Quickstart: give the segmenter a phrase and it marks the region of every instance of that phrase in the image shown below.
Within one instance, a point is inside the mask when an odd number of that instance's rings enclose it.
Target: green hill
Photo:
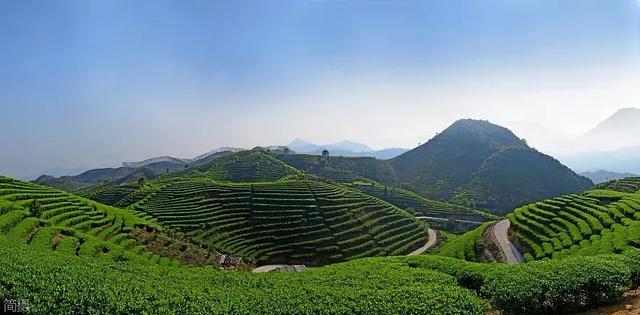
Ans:
[[[108,261],[131,261],[147,264],[178,265],[182,263],[193,265],[218,265],[220,253],[206,248],[201,244],[179,239],[165,233],[159,225],[151,221],[140,218],[130,211],[112,207],[82,198],[57,189],[16,180],[0,176],[0,234],[12,238],[15,243],[23,243],[43,251],[50,251],[79,256],[95,257]],[[235,263],[226,268],[248,268],[242,261],[234,257]]]
[[[147,215],[163,225],[176,229],[219,250],[255,260],[259,263],[299,263],[311,265],[318,265],[360,257],[408,253],[426,242],[426,228],[409,213],[379,199],[348,189],[322,182],[296,180],[275,182],[249,183],[222,183],[209,180],[198,180],[190,179],[171,181],[152,191],[140,201],[130,207],[134,210]]]
[[[289,175],[301,173],[300,171],[281,161],[275,158],[270,153],[257,149],[240,152],[215,158],[202,165],[192,167],[182,171],[169,174],[165,177],[175,178],[179,177],[202,178],[212,179],[220,181],[241,182],[269,181],[279,179]]]
[[[416,216],[429,218],[434,228],[452,231],[465,231],[475,226],[488,219],[494,219],[498,217],[488,212],[469,208],[464,206],[445,202],[427,199],[411,191],[399,187],[391,186],[386,186],[375,182],[367,181],[355,181],[349,186],[368,194],[377,197],[408,211]]]
[[[462,205],[491,210],[501,214],[525,203],[562,194],[581,192],[592,185],[591,181],[576,174],[556,160],[527,146],[526,142],[518,138],[508,129],[483,121],[466,119],[458,121],[426,143],[391,160],[390,163],[402,184],[427,198],[453,202]]]
[[[143,244],[138,244],[129,232],[137,226],[147,226],[157,229],[161,228],[156,224],[140,218],[128,211],[107,206],[75,196],[59,190],[26,182],[0,177],[0,232],[14,236],[26,243],[38,245],[42,247],[77,255],[100,256],[115,259],[145,259],[157,262],[170,263],[168,259],[149,253],[142,255],[145,251]]]
[[[595,186],[594,189],[604,189],[617,191],[624,192],[636,192],[640,190],[640,177],[628,177],[623,179],[614,180],[602,183]]]
[[[640,192],[630,193],[609,190],[595,189],[580,195],[575,194],[567,195],[541,201],[518,208],[512,213],[508,215],[509,220],[514,224],[517,240],[529,259],[538,259],[548,257],[558,258],[576,255],[590,255],[604,253],[620,253],[630,248],[640,246]]]

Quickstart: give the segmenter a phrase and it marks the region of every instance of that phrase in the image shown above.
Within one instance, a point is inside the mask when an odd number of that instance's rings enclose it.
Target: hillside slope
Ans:
[[[327,183],[300,180],[238,184],[226,184],[209,180],[180,179],[168,183],[150,192],[130,208],[164,225],[182,232],[191,237],[205,242],[222,251],[255,260],[259,263],[300,263],[310,265],[318,265],[361,257],[409,253],[426,241],[426,226],[405,211],[383,201],[351,190]]]
[[[314,155],[302,154],[277,154],[275,157],[299,169],[311,174],[338,182],[351,182],[358,179],[370,179],[382,183],[390,184],[397,183],[398,179],[393,168],[385,161],[370,157],[352,157],[330,156],[326,157]]]
[[[591,181],[576,174],[556,160],[533,149],[507,129],[484,121],[466,119],[458,121],[426,143],[389,161],[399,179],[406,187],[430,198],[446,201],[452,201],[462,205],[492,210],[499,214],[506,213],[518,205],[538,199],[567,193],[580,192],[591,186]]]
[[[281,161],[275,158],[268,152],[258,149],[254,149],[217,157],[201,165],[191,167],[182,171],[169,174],[164,177],[173,178],[178,178],[182,177],[214,179],[219,181],[242,182],[268,181],[280,179],[286,176],[300,173],[300,171]]]
[[[426,218],[434,228],[455,232],[466,231],[489,219],[497,219],[497,216],[481,210],[473,209],[463,206],[445,202],[427,199],[411,191],[399,187],[387,186],[375,182],[365,181],[356,181],[348,185],[349,186],[393,204],[419,217]]]
[[[97,256],[115,259],[141,259],[145,248],[128,233],[137,226],[145,226],[158,229],[158,224],[139,218],[129,211],[107,206],[55,189],[0,176],[0,233],[10,235],[25,243],[77,255]],[[162,257],[148,253],[143,258],[147,260],[160,261]],[[162,262],[169,264],[169,260],[165,258]]]
[[[529,259],[538,259],[546,257],[560,258],[576,255],[589,255],[607,253],[618,253],[634,247],[640,247],[640,193],[636,185],[633,191],[628,184],[624,187],[627,193],[608,189],[612,186],[603,185],[597,189],[591,190],[579,195],[575,194],[565,195],[527,205],[519,208],[507,216],[515,227],[517,239]]]

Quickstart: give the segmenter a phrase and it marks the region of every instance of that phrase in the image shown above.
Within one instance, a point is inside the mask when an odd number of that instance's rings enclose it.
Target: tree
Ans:
[[[322,151],[322,156],[324,157],[328,157],[329,155],[329,151],[325,149]]]
[[[145,177],[143,176],[138,179],[138,188],[140,189],[144,188],[145,184],[146,186],[146,182],[147,182]]]

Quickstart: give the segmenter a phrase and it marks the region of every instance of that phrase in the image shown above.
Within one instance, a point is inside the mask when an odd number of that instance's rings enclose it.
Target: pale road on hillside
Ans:
[[[514,264],[525,261],[522,255],[512,242],[509,240],[508,233],[510,226],[511,222],[507,219],[503,219],[496,223],[493,227],[493,232],[498,244],[505,256],[508,264]]]
[[[423,253],[427,250],[435,245],[437,241],[437,233],[434,229],[428,228],[427,233],[428,231],[428,240],[426,244],[412,252],[412,253],[408,254],[409,256],[422,254]]]
[[[275,271],[276,269],[285,267],[288,265],[282,264],[276,264],[274,265],[266,265],[258,267],[253,269],[252,272],[268,272]]]

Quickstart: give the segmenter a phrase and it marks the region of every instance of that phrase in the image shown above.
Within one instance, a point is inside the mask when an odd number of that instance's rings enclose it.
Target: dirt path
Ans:
[[[282,267],[286,266],[287,265],[280,264],[278,265],[266,265],[258,267],[253,269],[252,272],[270,272]]]
[[[306,266],[304,265],[293,265],[279,264],[276,264],[272,265],[266,265],[258,267],[253,269],[252,272],[270,272],[274,271],[289,272],[301,272],[306,270]]]
[[[412,252],[412,253],[408,254],[409,256],[414,255],[418,255],[423,253],[427,250],[435,245],[437,241],[437,233],[434,229],[428,228],[427,233],[428,231],[428,240],[426,244]]]
[[[615,304],[598,308],[581,313],[581,315],[603,315],[607,314],[620,315],[636,315],[640,314],[640,290],[632,290],[634,291],[627,292],[623,300]]]
[[[519,251],[509,239],[508,234],[511,222],[507,219],[503,219],[496,223],[493,227],[493,232],[499,246],[506,257],[507,263],[512,264],[523,262],[524,258]]]

